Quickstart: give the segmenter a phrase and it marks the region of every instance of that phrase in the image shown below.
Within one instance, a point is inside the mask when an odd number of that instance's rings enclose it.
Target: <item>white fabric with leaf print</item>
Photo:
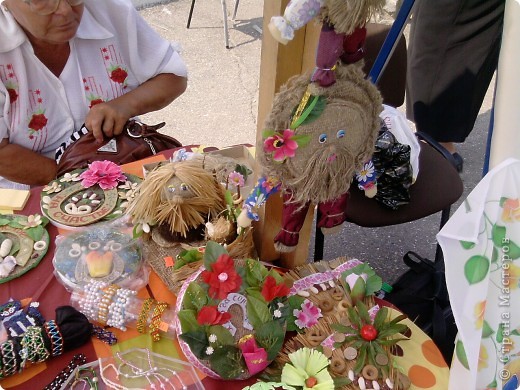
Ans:
[[[487,174],[475,188],[438,234],[437,237],[444,253],[447,283],[451,305],[459,332],[456,342],[454,357],[450,372],[450,389],[517,389],[520,376],[520,179],[520,160],[508,159]]]

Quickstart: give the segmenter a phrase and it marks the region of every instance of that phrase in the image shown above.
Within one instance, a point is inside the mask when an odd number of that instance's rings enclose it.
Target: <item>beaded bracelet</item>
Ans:
[[[70,386],[70,390],[74,390],[77,384],[83,383],[83,389],[95,390],[99,389],[97,385],[99,381],[95,371],[91,368],[81,368],[76,371],[75,375],[75,379]],[[82,375],[82,372],[86,372],[86,375]]]
[[[103,342],[107,343],[108,345],[112,345],[118,342],[117,338],[114,333],[110,331],[96,325],[93,325],[92,332],[93,335],[97,338]]]
[[[43,390],[56,390],[61,389],[62,385],[65,383],[76,368],[77,367],[86,363],[86,358],[84,354],[79,354],[74,356],[67,366],[59,373],[51,383],[46,386]]]
[[[98,317],[98,322],[102,324],[102,325],[106,325],[108,318],[108,313],[109,305],[111,301],[113,296],[120,287],[116,285],[111,285],[104,289],[103,288],[104,293],[99,304]]]
[[[17,371],[17,362],[15,348],[12,340],[8,340],[0,345],[0,350],[2,355],[3,373],[4,377],[14,375]]]
[[[63,338],[59,329],[55,321],[51,320],[43,324],[46,332],[51,343],[51,354],[53,357],[61,355],[63,352]]]
[[[152,298],[147,298],[143,303],[142,308],[138,317],[137,324],[137,331],[140,333],[145,333],[146,325],[149,313],[152,305],[155,300]]]
[[[21,348],[20,355],[22,361],[21,368],[24,368],[26,362],[37,363],[43,362],[49,358],[50,354],[45,345],[45,342],[42,333],[42,327],[30,326],[23,335],[20,341]]]
[[[159,341],[160,339],[159,331],[161,318],[162,315],[168,306],[168,304],[164,302],[157,302],[153,312],[152,317],[150,324],[149,330],[153,341]]]

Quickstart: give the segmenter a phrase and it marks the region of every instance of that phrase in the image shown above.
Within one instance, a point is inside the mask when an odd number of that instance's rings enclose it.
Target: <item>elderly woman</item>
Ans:
[[[42,185],[52,180],[56,175],[55,150],[84,124],[100,142],[105,134],[109,137],[121,133],[128,118],[163,108],[184,92],[187,84],[187,73],[184,63],[170,43],[159,36],[139,15],[129,0],[4,0],[0,12],[0,187],[20,188],[24,185]]]

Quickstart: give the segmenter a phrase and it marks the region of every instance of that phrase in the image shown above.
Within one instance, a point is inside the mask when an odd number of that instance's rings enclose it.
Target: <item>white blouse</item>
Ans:
[[[135,9],[130,0],[85,0],[85,9],[76,35],[70,42],[71,52],[65,67],[59,78],[52,74],[37,58],[29,41],[10,13],[0,6],[0,139],[8,138],[10,143],[17,144],[54,159],[55,149],[69,138],[72,132],[79,130],[90,107],[100,102],[116,98],[134,89],[147,80],[161,73],[172,73],[184,77],[188,76],[185,64],[170,42],[164,39],[148,25]],[[0,176],[0,188],[28,188],[26,186],[8,181]]]

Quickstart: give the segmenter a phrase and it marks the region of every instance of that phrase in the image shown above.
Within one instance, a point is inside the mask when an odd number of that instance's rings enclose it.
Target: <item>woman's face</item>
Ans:
[[[75,36],[80,23],[84,8],[83,4],[76,6],[72,6],[65,0],[61,0],[57,9],[54,13],[45,16],[39,15],[33,12],[28,4],[20,0],[5,0],[5,4],[18,23],[24,30],[27,34],[32,44],[62,44],[67,42]]]

